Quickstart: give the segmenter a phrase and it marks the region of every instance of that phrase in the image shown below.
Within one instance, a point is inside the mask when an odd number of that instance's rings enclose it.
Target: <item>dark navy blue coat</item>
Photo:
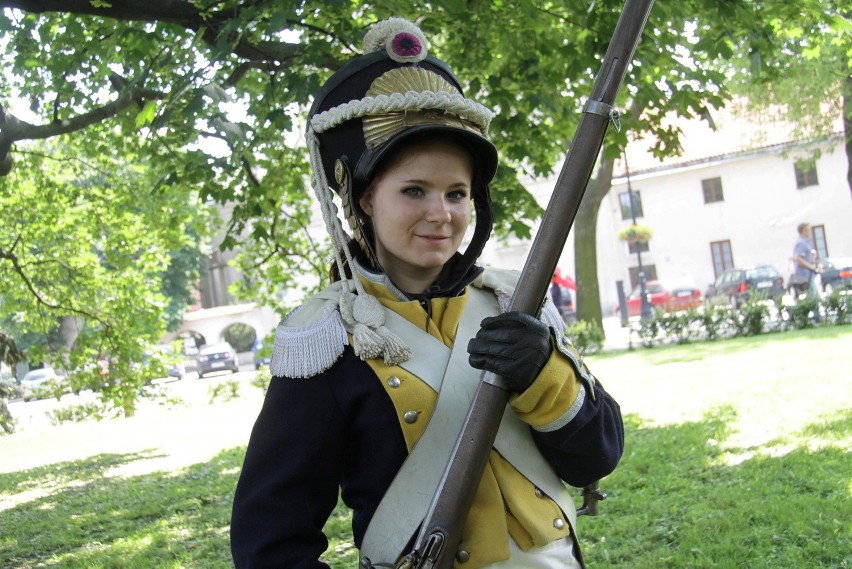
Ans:
[[[263,568],[310,569],[328,567],[317,559],[328,547],[322,528],[336,505],[339,488],[344,501],[353,511],[354,544],[359,547],[368,524],[381,499],[408,454],[395,408],[372,369],[347,346],[342,357],[327,371],[309,379],[273,378],[252,435],[235,495],[231,523],[231,549],[237,568]],[[619,406],[596,382],[593,397],[587,396],[579,414],[563,428],[547,433],[533,431],[533,437],[543,455],[567,484],[580,487],[609,474],[616,467],[623,450],[623,429]]]

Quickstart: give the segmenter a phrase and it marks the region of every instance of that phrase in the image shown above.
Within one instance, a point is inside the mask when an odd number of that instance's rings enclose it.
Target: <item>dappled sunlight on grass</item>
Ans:
[[[74,489],[84,488],[95,480],[106,476],[109,469],[149,457],[151,453],[130,453],[126,455],[101,455],[90,460],[55,464],[17,473],[0,473],[0,511],[6,510],[15,506],[36,500],[41,500],[41,508],[51,508],[53,504],[47,498]]]
[[[793,436],[829,409],[852,408],[852,390],[849,386],[849,347],[852,343],[852,326],[789,332],[762,337],[739,338],[686,345],[674,345],[628,352],[618,357],[588,357],[587,362],[593,372],[620,403],[623,413],[634,413],[655,425],[667,425],[696,420],[709,410],[729,405],[736,414],[730,444],[736,447],[760,447],[774,440]]]
[[[846,452],[852,451],[852,438],[849,437],[848,430],[852,423],[852,413],[848,412],[844,415],[821,419],[806,426],[800,433],[787,433],[781,437],[746,446],[737,445],[738,433],[734,433],[724,446],[725,451],[721,458],[722,463],[730,465],[736,465],[751,459],[761,457],[767,457],[780,458],[799,449],[814,452],[829,448],[837,449]],[[845,428],[846,436],[842,435]]]
[[[244,448],[225,450],[208,462],[192,465],[175,473],[163,472],[127,477],[110,477],[97,474],[110,468],[146,458],[139,454],[97,456],[79,461],[43,467],[12,474],[0,474],[0,487],[12,497],[18,487],[36,485],[43,475],[52,485],[52,493],[15,504],[6,510],[0,523],[0,566],[123,567],[231,567],[227,532],[233,488],[236,483],[236,471],[242,460]],[[75,471],[88,481],[86,485],[56,484],[50,474],[56,471],[60,478],[73,478]]]
[[[847,527],[852,511],[848,473],[852,471],[852,460],[848,452],[831,444],[813,451],[806,444],[790,445],[780,454],[757,452],[732,464],[728,459],[730,409],[724,409],[699,421],[663,426],[643,426],[629,435],[626,454],[617,472],[600,483],[610,498],[601,505],[602,516],[580,520],[580,533],[589,566],[636,568],[731,567],[767,568],[850,567],[852,543]],[[826,423],[822,421],[807,426],[802,433]]]
[[[136,417],[65,424],[55,427],[26,429],[13,435],[0,439],[0,473],[75,460],[83,457],[100,455],[154,452],[146,461],[139,460],[115,465],[120,475],[135,475],[175,469],[208,460],[224,448],[246,444],[251,426],[261,406],[260,390],[252,389],[242,399],[209,405],[205,402],[192,407],[171,410],[152,405],[139,410]]]

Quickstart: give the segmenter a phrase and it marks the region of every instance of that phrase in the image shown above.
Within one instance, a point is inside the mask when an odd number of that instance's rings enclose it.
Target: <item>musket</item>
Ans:
[[[653,0],[627,0],[596,78],[550,200],[508,308],[537,316],[543,304],[553,272],[557,264],[603,143],[604,136],[610,121],[618,125],[619,116],[613,105],[653,4]],[[509,396],[502,377],[485,371],[448,464],[428,510],[414,547],[400,566],[422,569],[451,569],[461,538],[461,531],[480,481]],[[593,484],[589,489],[592,509],[596,509],[596,502],[602,495]]]

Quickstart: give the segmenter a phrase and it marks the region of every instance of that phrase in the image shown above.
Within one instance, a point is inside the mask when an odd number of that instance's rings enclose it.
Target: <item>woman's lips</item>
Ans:
[[[420,235],[419,237],[422,239],[429,241],[438,242],[449,239],[450,238],[449,236],[433,235]]]

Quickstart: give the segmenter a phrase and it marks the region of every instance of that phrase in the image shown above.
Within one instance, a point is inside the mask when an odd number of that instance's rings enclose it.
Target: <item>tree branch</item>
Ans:
[[[252,170],[252,166],[246,156],[241,156],[241,162],[245,172],[252,186],[256,187],[260,187],[261,183]]]
[[[17,255],[11,250],[7,250],[0,248],[0,260],[4,259],[9,261],[12,265],[14,272],[18,274],[27,289],[39,305],[54,310],[66,311],[75,314],[86,317],[98,322],[103,325],[108,327],[108,323],[98,316],[72,306],[67,306],[49,301],[37,290],[21,264]]]
[[[0,107],[4,117],[0,118],[1,142],[5,136],[13,141],[27,139],[42,139],[77,131],[116,115],[133,104],[152,99],[164,99],[165,95],[157,91],[139,88],[133,88],[122,91],[114,101],[77,116],[43,125],[35,125],[18,119]]]
[[[200,31],[204,40],[211,45],[216,45],[225,22],[234,18],[233,10],[229,10],[225,13],[202,14],[192,2],[181,0],[113,0],[106,7],[95,7],[90,0],[0,0],[0,7],[16,8],[31,13],[59,12],[80,15],[98,16],[123,21],[155,21],[177,25],[196,32]],[[293,59],[304,49],[303,45],[295,43],[265,41],[254,43],[240,38],[233,47],[233,54],[251,61],[285,61]]]
[[[231,28],[227,25],[238,17],[241,10],[253,3],[239,3],[216,12],[200,10],[193,1],[185,0],[113,0],[108,3],[95,3],[90,0],[0,0],[0,8],[10,8],[38,14],[51,13],[78,16],[92,16],[123,21],[157,22],[176,25],[200,35],[206,43],[218,47],[225,39],[233,54],[244,60],[237,65],[224,85],[233,87],[251,67],[273,71],[283,62],[291,61],[302,53],[307,44],[278,41],[253,41],[234,31],[226,38],[221,35]],[[8,175],[13,167],[11,148],[16,141],[27,139],[44,139],[76,131],[115,116],[132,104],[142,105],[145,100],[166,98],[164,94],[139,88],[128,88],[115,82],[123,79],[112,73],[109,80],[120,95],[112,102],[69,119],[55,120],[49,124],[36,125],[20,120],[0,106],[0,177]],[[333,39],[333,34],[294,19],[287,22],[287,26],[304,29],[313,34],[323,34]],[[341,64],[333,55],[327,55],[325,61],[318,63],[333,70]],[[53,111],[58,111],[58,94]]]
[[[225,85],[227,87],[231,87],[236,86],[245,74],[252,69],[259,69],[263,71],[270,71],[271,65],[261,62],[248,61],[250,62],[244,62],[236,66],[230,77],[226,80]]]
[[[14,142],[22,140],[44,139],[80,130],[111,117],[115,116],[131,105],[139,103],[152,99],[164,99],[165,95],[156,91],[139,88],[124,89],[115,100],[107,104],[71,118],[57,121],[42,125],[35,125],[19,119],[9,112],[0,103],[0,176],[6,176],[11,170],[11,157],[9,153]]]

